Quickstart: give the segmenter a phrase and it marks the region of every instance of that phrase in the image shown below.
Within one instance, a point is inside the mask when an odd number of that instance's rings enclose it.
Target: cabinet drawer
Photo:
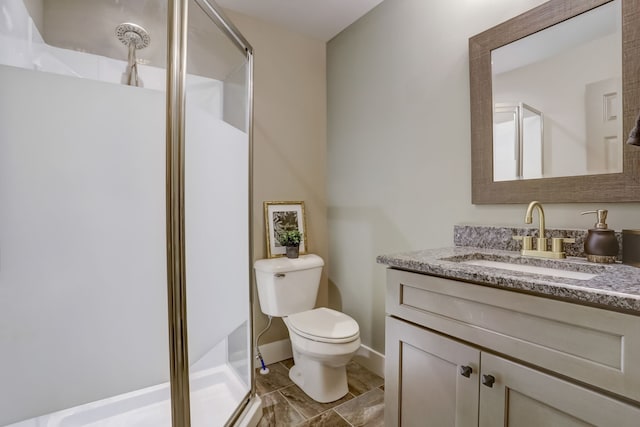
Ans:
[[[457,338],[624,396],[640,402],[640,367],[638,362],[640,355],[640,317],[479,285],[398,270],[388,269],[387,294],[387,313]]]

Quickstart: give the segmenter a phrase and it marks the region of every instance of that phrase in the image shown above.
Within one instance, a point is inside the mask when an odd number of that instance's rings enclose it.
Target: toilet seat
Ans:
[[[315,341],[330,343],[344,343],[351,342],[359,338],[359,327],[356,321],[346,314],[330,309],[324,307],[293,314],[287,317],[286,321],[291,331],[302,337]]]

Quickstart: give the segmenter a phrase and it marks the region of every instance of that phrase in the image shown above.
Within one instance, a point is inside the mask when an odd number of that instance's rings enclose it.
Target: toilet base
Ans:
[[[353,341],[341,343],[330,343],[312,340],[298,335],[291,329],[287,318],[284,318],[285,325],[289,328],[289,335],[291,340],[294,360],[294,365],[289,372],[290,379],[297,385],[310,397],[317,402],[326,403],[335,401],[345,396],[348,392],[346,366],[360,347],[361,342],[358,335]]]
[[[294,361],[295,365],[290,369],[289,374],[290,379],[297,385],[310,397],[314,400],[321,403],[326,403],[335,401],[345,396],[348,392],[346,366],[336,367],[332,367],[313,360],[297,357],[294,353]]]

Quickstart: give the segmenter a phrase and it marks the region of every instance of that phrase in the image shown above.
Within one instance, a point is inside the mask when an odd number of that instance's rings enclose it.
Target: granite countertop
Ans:
[[[543,296],[558,298],[572,302],[594,305],[603,308],[640,315],[640,268],[619,264],[598,264],[587,262],[585,258],[570,257],[560,260],[526,257],[522,257],[519,252],[495,249],[460,246],[427,250],[377,256],[377,262],[393,268],[492,286],[509,290],[524,291]],[[511,263],[554,268],[595,274],[596,276],[587,280],[574,279],[500,269],[492,267],[470,265],[459,262],[472,259],[481,259],[489,261],[505,261]]]

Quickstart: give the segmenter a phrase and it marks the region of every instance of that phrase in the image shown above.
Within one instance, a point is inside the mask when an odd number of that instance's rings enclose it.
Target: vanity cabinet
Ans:
[[[386,322],[385,408],[385,426],[421,427],[428,426],[478,426],[480,350],[395,318],[387,317]],[[465,375],[460,374],[460,369],[466,369]]]
[[[484,426],[637,426],[640,422],[640,372],[637,366],[640,361],[640,317],[516,292],[404,271],[389,269],[387,289],[385,400],[385,426]]]
[[[640,408],[610,397],[602,393],[557,377],[489,353],[484,351],[481,356],[482,376],[495,379],[489,388],[481,378],[479,422],[480,426],[556,427],[569,426],[608,426],[625,427],[638,426],[640,422]]]

